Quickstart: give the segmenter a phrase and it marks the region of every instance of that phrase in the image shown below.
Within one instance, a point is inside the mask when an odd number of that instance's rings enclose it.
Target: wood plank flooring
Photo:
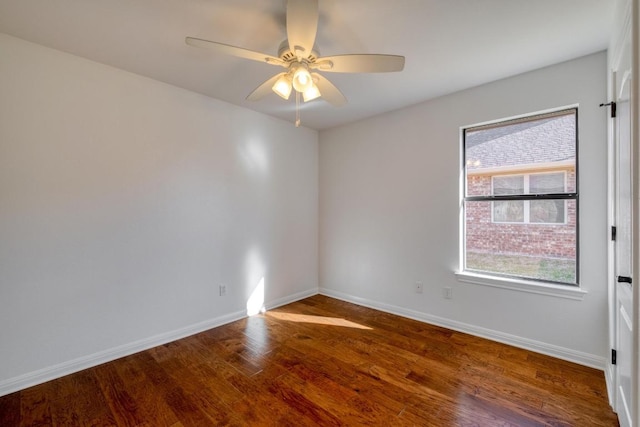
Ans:
[[[429,426],[618,426],[617,418],[608,405],[603,372],[494,342],[318,295],[277,309],[15,393],[0,398],[0,426],[207,426],[222,425],[245,426],[334,426],[344,425]]]

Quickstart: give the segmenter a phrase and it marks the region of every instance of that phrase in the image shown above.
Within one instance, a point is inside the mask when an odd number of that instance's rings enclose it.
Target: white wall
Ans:
[[[607,355],[606,288],[606,112],[596,106],[606,99],[606,55],[598,54],[475,88],[319,134],[309,130],[171,86],[0,34],[0,325],[0,395],[84,367],[240,317],[256,285],[264,276],[266,305],[275,305],[316,293],[319,275],[323,293],[533,348],[587,364],[603,366]],[[589,292],[582,302],[457,282],[453,273],[458,267],[459,126],[575,103],[580,104],[581,287]],[[425,283],[424,294],[414,294],[413,283],[418,280]],[[443,286],[454,287],[452,300],[442,299]],[[228,296],[218,297],[218,285],[227,284]]]
[[[317,293],[318,137],[316,132],[126,72],[0,34],[0,266],[0,394],[245,315],[247,299],[264,276],[266,305],[274,305]],[[228,296],[218,296],[218,285],[227,284]]]
[[[320,133],[320,284],[322,293],[523,346],[603,369],[607,355],[607,111],[597,106],[606,100],[606,53],[593,55],[460,92],[411,107]],[[459,189],[460,159],[459,131],[462,126],[568,105],[579,103],[580,239],[581,287],[589,293],[580,301],[458,282],[454,275],[459,263]],[[446,286],[453,287],[453,300],[444,300],[441,289]],[[413,293],[415,281],[424,281],[424,294]]]

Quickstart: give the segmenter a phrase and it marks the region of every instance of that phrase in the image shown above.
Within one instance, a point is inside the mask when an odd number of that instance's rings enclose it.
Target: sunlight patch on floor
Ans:
[[[278,312],[268,312],[264,315],[281,320],[304,323],[309,323],[325,325],[347,327],[367,330],[371,330],[372,328],[340,318],[298,314]]]

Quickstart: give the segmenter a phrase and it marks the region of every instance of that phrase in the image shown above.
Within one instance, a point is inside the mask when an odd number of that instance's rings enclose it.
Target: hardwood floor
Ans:
[[[603,373],[597,370],[318,295],[277,309],[9,395],[0,398],[0,426],[104,426],[108,425],[147,426],[271,425],[276,426],[372,425],[403,426],[617,426],[617,418],[608,405]]]

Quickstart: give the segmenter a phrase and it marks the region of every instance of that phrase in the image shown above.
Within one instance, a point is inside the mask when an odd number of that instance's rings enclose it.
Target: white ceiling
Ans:
[[[606,49],[613,16],[614,0],[319,0],[320,17],[316,44],[322,56],[350,53],[379,53],[405,55],[406,69],[399,73],[367,74],[324,74],[342,91],[350,102],[344,107],[336,108],[319,99],[305,104],[301,112],[303,125],[321,130],[396,109],[449,93]],[[255,87],[282,69],[267,64],[215,54],[185,45],[185,35],[234,45],[276,56],[279,43],[285,39],[285,0],[0,0],[0,32],[67,52],[293,122],[295,117],[293,97],[287,102],[272,94],[256,103],[244,99]]]

